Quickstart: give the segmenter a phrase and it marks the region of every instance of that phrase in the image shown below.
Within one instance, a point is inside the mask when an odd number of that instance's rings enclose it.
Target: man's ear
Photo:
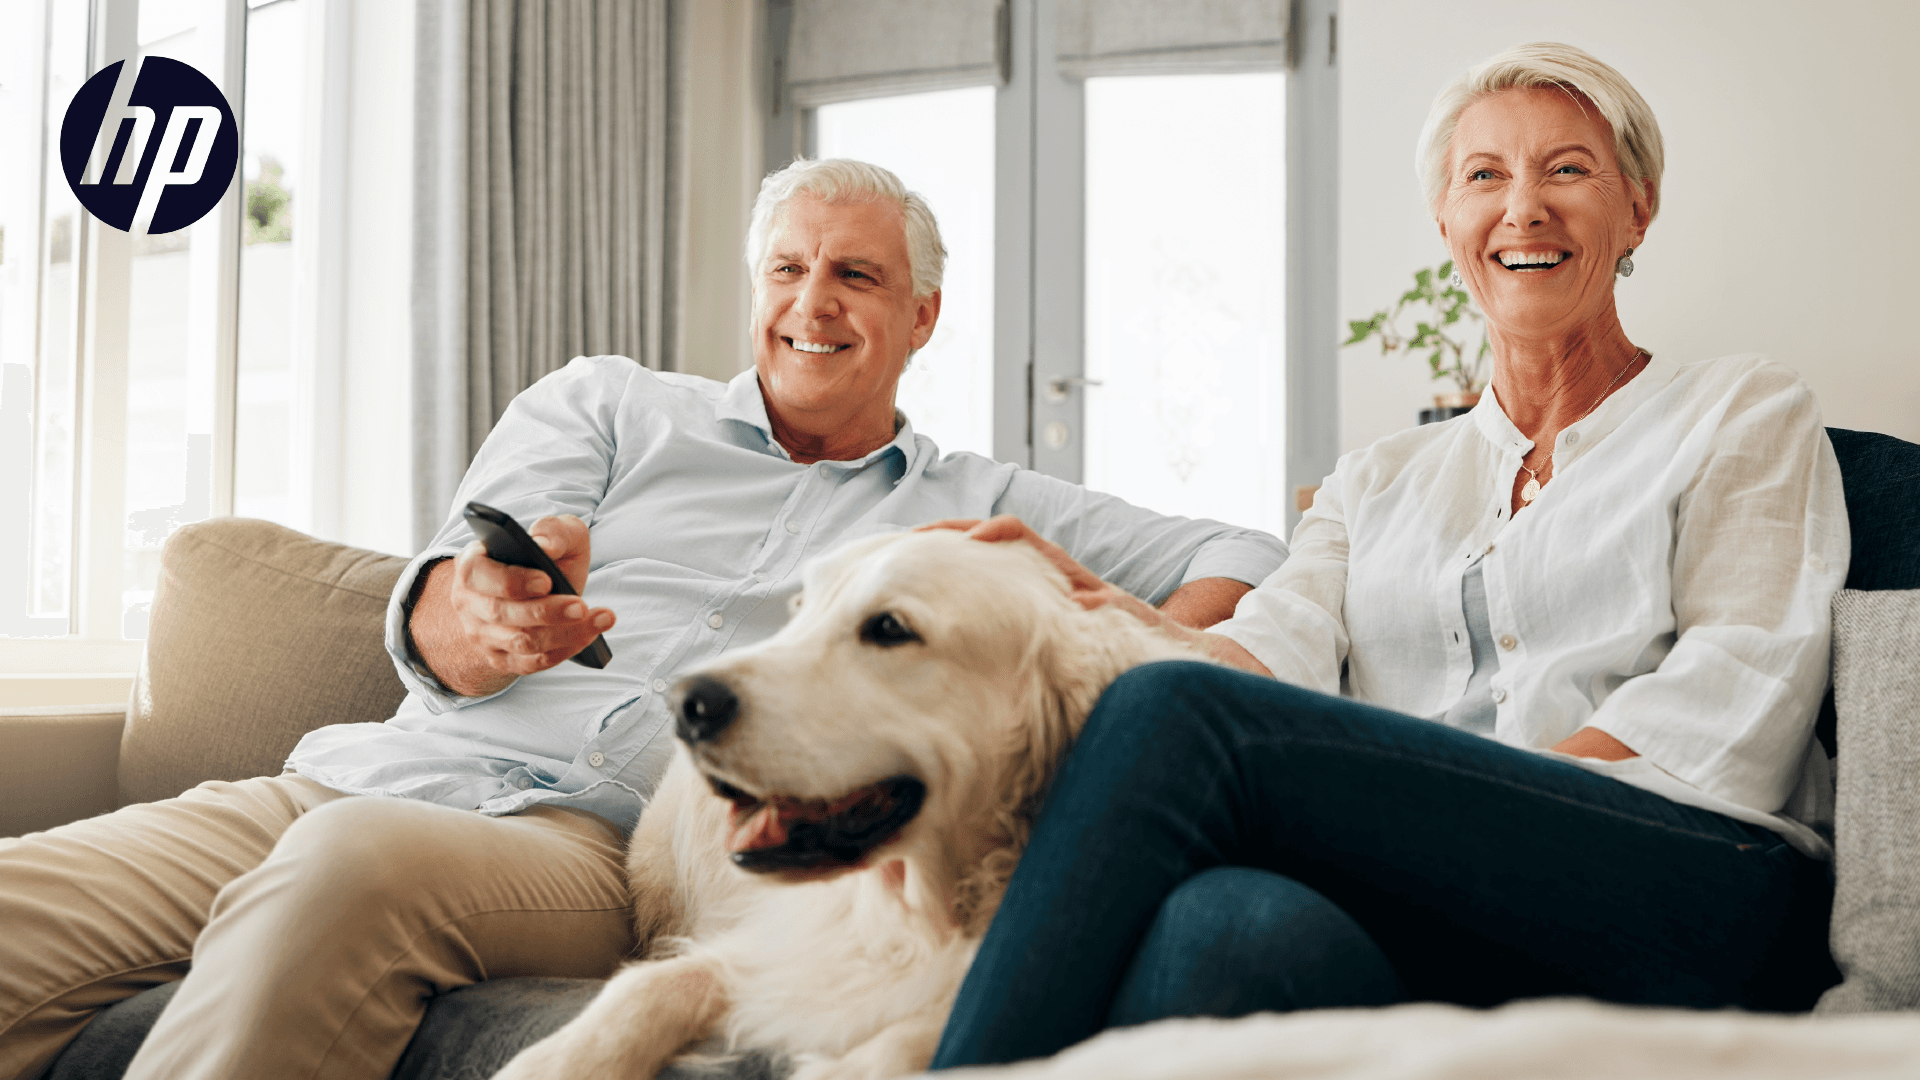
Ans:
[[[911,348],[916,350],[925,346],[930,339],[938,319],[943,293],[937,290],[925,298],[917,298],[911,344]]]

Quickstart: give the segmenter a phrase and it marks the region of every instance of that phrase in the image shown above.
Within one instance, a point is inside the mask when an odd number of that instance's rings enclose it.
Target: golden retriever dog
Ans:
[[[1124,670],[1148,661],[1192,654],[1114,607],[1082,610],[1059,572],[1025,543],[984,543],[948,530],[857,540],[808,567],[789,623],[776,635],[682,679],[673,690],[680,749],[632,839],[629,864],[644,959],[620,970],[578,1019],[513,1058],[496,1080],[650,1079],[669,1061],[707,1039],[792,1055],[797,1080],[897,1076],[926,1068],[970,960],[1004,890],[1054,769],[1105,687]]]

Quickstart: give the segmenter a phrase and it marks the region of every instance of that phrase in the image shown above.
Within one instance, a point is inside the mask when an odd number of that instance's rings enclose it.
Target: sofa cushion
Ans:
[[[598,980],[549,978],[502,978],[459,988],[431,998],[425,1017],[391,1075],[391,1080],[487,1080],[521,1049],[552,1033],[584,1009],[604,983]],[[58,1057],[43,1080],[118,1080],[180,984],[171,981],[105,1008]],[[708,1063],[687,1060],[664,1069],[658,1080],[779,1080],[791,1071],[789,1061],[758,1052]]]
[[[166,542],[144,657],[134,687],[121,743],[118,776],[121,805],[171,797],[206,780],[236,780],[279,773],[288,753],[305,732],[334,723],[385,720],[406,695],[383,647],[385,604],[407,560],[326,542],[265,521],[222,517],[182,527]]]
[[[1835,845],[1836,889],[1831,932],[1832,953],[1845,979],[1821,998],[1819,1012],[1857,1012],[1920,1009],[1920,827],[1920,690],[1920,591],[1847,591],[1834,600],[1834,697],[1839,718]]]
[[[1920,589],[1920,446],[1885,434],[1828,428],[1828,434],[1839,462],[1852,537],[1852,558],[1845,588],[1861,590],[1897,590]]]

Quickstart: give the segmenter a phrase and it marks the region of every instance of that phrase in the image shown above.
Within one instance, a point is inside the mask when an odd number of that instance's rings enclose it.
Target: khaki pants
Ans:
[[[129,1080],[386,1077],[398,1061],[433,994],[488,978],[523,975],[598,977],[608,975],[633,947],[619,833],[596,815],[550,807],[498,819],[409,799],[347,796],[295,775],[208,783],[172,800],[139,805],[0,845],[0,1080],[36,1077],[100,1009],[158,983],[186,979],[127,1072]]]

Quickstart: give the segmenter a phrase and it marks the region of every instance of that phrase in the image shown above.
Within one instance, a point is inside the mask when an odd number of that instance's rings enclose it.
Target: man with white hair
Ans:
[[[893,407],[900,373],[937,324],[944,254],[931,211],[887,170],[854,161],[800,161],[765,181],[749,233],[755,367],[728,383],[648,370],[623,357],[580,357],[517,397],[478,453],[455,500],[486,502],[524,521],[581,595],[552,595],[546,576],[489,560],[458,513],[401,577],[390,605],[386,644],[412,694],[387,723],[340,725],[309,733],[279,776],[217,784],[0,846],[0,1076],[34,1076],[104,1005],[191,970],[134,1061],[128,1077],[385,1077],[399,1059],[432,994],[500,975],[605,976],[632,948],[621,848],[671,757],[674,729],[664,695],[680,672],[771,634],[783,620],[807,559],[850,538],[938,521],[1015,514],[1091,569],[1191,626],[1212,625],[1285,558],[1278,539],[1217,523],[1165,517],[1048,477],[966,453],[942,456]],[[614,657],[603,671],[563,662],[604,632]]]

